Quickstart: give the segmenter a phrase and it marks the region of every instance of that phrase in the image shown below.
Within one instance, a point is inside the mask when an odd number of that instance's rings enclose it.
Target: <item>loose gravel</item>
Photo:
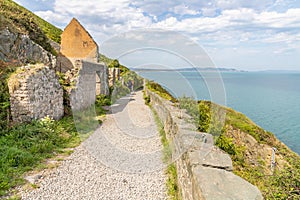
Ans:
[[[154,200],[167,199],[166,188],[165,184],[167,176],[164,172],[165,166],[162,161],[162,147],[156,126],[150,109],[144,103],[141,90],[132,95],[124,97],[117,101],[114,105],[110,107],[110,112],[101,126],[86,140],[79,146],[74,151],[68,158],[64,160],[60,166],[52,171],[49,176],[43,178],[39,185],[39,189],[24,191],[22,193],[22,199],[73,199],[96,199],[113,199]]]

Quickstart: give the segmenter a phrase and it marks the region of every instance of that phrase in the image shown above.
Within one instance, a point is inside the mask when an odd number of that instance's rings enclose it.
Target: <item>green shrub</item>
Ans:
[[[202,132],[208,132],[209,130],[210,125],[211,121],[211,116],[210,109],[209,105],[205,104],[202,100],[199,104],[198,113],[199,118],[198,125],[198,130]]]
[[[233,144],[233,139],[231,138],[229,138],[223,135],[221,135],[217,140],[216,144],[218,147],[226,152],[231,155],[236,155],[237,153],[236,147],[234,143]]]
[[[150,96],[149,95],[145,95],[145,93],[143,97],[145,101],[146,106],[147,105],[149,105],[151,100]]]
[[[110,96],[105,95],[101,94],[99,95],[97,95],[96,98],[96,104],[100,106],[106,106],[111,105],[111,101]]]
[[[184,97],[179,98],[178,100],[179,104],[179,108],[181,109],[185,109],[189,115],[191,115],[196,121],[198,118],[199,114],[199,110],[197,100],[196,102],[193,98],[187,97],[184,96]]]

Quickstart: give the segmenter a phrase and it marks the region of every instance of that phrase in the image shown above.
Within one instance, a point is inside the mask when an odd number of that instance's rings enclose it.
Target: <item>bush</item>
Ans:
[[[211,119],[210,107],[202,101],[199,104],[198,112],[199,112],[198,116],[199,116],[198,126],[198,130],[204,132],[208,132],[209,130]]]
[[[226,152],[231,155],[236,155],[237,153],[236,147],[234,143],[233,144],[233,139],[231,138],[229,138],[223,135],[221,135],[217,140],[216,144],[218,147]]]
[[[198,103],[192,98],[188,97],[184,97],[186,96],[179,98],[178,100],[179,104],[179,108],[181,109],[185,109],[195,120],[198,119],[199,113]]]

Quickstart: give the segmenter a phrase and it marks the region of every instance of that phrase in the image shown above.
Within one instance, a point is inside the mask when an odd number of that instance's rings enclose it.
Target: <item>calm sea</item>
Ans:
[[[273,132],[277,137],[294,151],[300,154],[300,73],[286,73],[264,72],[222,72],[218,74],[210,72],[201,73],[195,72],[170,72],[144,71],[138,73],[144,77],[157,82],[164,86],[168,90],[177,97],[184,96],[191,96],[197,99],[202,99],[211,100],[217,103],[225,105],[245,114],[257,124],[266,130]]]

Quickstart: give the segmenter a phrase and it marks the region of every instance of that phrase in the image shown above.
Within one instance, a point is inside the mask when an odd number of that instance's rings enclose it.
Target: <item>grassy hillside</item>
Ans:
[[[234,169],[234,173],[240,176],[258,187],[264,195],[265,199],[300,199],[300,157],[281,142],[271,133],[258,126],[243,114],[235,111],[232,109],[215,104],[208,101],[195,101],[188,98],[182,98],[180,101],[180,106],[188,111],[194,118],[199,130],[210,133],[215,136],[217,146],[227,152],[232,158]],[[275,155],[276,166],[271,170],[271,157],[273,147],[277,148]],[[222,114],[225,113],[225,122],[224,126],[220,123]]]
[[[178,100],[180,108],[185,109],[192,116],[199,131],[209,133],[213,135],[217,146],[229,154],[233,162],[234,171],[233,172],[259,188],[266,200],[281,199],[289,200],[300,199],[300,156],[291,150],[271,133],[261,128],[243,114],[235,111],[233,109],[221,106],[208,101],[197,101],[184,97]],[[147,83],[148,88],[155,92],[165,99],[170,100],[172,99],[171,95],[158,84],[151,84]],[[275,158],[276,164],[271,171],[271,166],[272,148],[276,148]]]
[[[40,45],[46,50],[55,54],[54,50],[51,46],[48,39],[50,39],[60,44],[60,36],[63,31],[59,29],[42,19],[23,7],[17,4],[11,0],[0,0],[0,17],[1,22],[0,26],[4,27],[14,28],[20,32],[29,35],[30,39]]]
[[[109,68],[114,68],[112,67],[119,68],[120,68],[121,73],[121,77],[124,73],[125,75],[129,70],[128,68],[123,65],[121,65],[117,59],[113,59],[109,58],[102,54],[100,54],[99,61],[100,62],[104,62],[108,67]]]

